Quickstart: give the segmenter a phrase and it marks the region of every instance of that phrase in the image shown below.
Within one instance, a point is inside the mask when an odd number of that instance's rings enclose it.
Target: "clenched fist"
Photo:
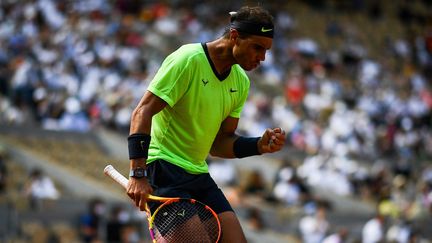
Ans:
[[[282,149],[285,143],[286,136],[284,130],[280,128],[276,128],[270,129],[269,127],[264,133],[261,138],[258,142],[258,149],[261,154],[267,153],[271,153],[279,151]]]

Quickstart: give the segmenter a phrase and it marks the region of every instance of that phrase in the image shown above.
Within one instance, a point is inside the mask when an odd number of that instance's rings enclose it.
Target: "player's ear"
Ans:
[[[237,30],[232,28],[230,30],[230,40],[235,41],[236,41],[239,36],[239,34]]]

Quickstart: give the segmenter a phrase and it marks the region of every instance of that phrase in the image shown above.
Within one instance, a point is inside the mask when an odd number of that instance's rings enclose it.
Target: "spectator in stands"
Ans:
[[[26,184],[24,189],[25,194],[28,198],[30,203],[30,207],[33,209],[38,210],[42,207],[44,202],[59,199],[60,194],[51,178],[45,174],[40,168],[36,168],[31,171],[28,182]]]
[[[122,231],[122,237],[121,242],[134,243],[136,243],[147,242],[142,239],[143,236],[139,233],[142,232],[142,225],[131,223],[129,223],[125,225]],[[151,241],[151,239],[148,239],[148,241]]]
[[[323,243],[342,243],[347,242],[349,233],[348,229],[345,227],[340,227],[336,232],[327,236],[322,242]]]
[[[363,225],[362,232],[362,243],[376,243],[383,242],[385,239],[385,234],[386,230],[385,225],[385,218],[382,214],[377,214],[377,215],[370,219]]]
[[[7,186],[7,180],[8,172],[7,168],[6,163],[5,153],[2,147],[0,147],[0,195],[4,194],[6,192]]]
[[[432,181],[427,181],[425,182],[420,182],[420,192],[418,196],[419,197],[418,200],[421,206],[425,209],[424,211],[431,213],[430,209],[432,209]]]
[[[208,159],[209,168],[209,172],[210,174],[217,184],[223,187],[229,187],[234,186],[238,184],[238,179],[237,174],[238,172],[235,167],[230,161],[226,160],[225,160]]]
[[[243,193],[247,195],[253,195],[264,198],[269,196],[267,187],[265,183],[265,180],[262,174],[259,170],[254,170],[252,171],[251,171],[246,179],[245,184],[243,188]]]
[[[389,226],[387,231],[386,232],[385,238],[387,242],[410,242],[409,239],[411,235],[415,232],[412,223],[407,220],[402,219],[398,219]]]
[[[299,229],[301,234],[302,242],[307,243],[320,243],[325,237],[330,229],[330,223],[327,218],[328,207],[326,203],[318,202],[316,204],[315,210],[307,215],[301,218],[299,222]]]
[[[104,238],[104,228],[105,223],[106,202],[99,198],[92,198],[88,203],[88,211],[81,215],[80,220],[79,231],[82,242],[87,243],[98,243],[103,242]]]
[[[124,242],[123,240],[123,236],[125,229],[130,222],[130,216],[128,212],[120,205],[116,205],[111,208],[110,216],[107,222],[106,229],[106,241],[109,243],[117,243]]]
[[[255,231],[260,231],[265,229],[266,227],[265,223],[263,219],[261,210],[259,208],[255,207],[249,207],[247,210],[247,214],[246,218],[250,228]]]
[[[302,205],[313,198],[308,187],[296,174],[296,170],[290,163],[286,163],[278,169],[276,176],[274,187],[272,192],[275,198],[287,206],[293,206]]]

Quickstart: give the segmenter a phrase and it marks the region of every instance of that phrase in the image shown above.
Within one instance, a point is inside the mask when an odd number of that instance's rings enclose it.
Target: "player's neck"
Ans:
[[[211,59],[217,71],[221,74],[227,72],[231,67],[231,66],[235,64],[235,61],[232,55],[232,48],[227,40],[222,38],[217,39],[211,42],[207,43],[207,48]]]

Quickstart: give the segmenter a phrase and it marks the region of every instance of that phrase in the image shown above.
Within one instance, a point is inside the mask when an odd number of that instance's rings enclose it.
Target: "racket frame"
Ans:
[[[154,220],[158,212],[164,207],[169,204],[183,200],[187,200],[193,203],[200,203],[205,206],[205,209],[209,211],[214,217],[217,223],[218,229],[218,236],[216,242],[219,242],[221,235],[221,227],[219,219],[216,213],[212,208],[194,199],[185,199],[178,197],[162,197],[156,196],[149,194],[146,201],[150,201],[163,203],[158,207],[152,215],[147,203],[145,205],[145,211],[147,215],[148,224],[150,236],[151,236],[153,243],[157,243],[156,237],[154,231]],[[104,174],[111,178],[119,184],[125,189],[127,189],[128,179],[125,177],[110,164],[104,168]]]

